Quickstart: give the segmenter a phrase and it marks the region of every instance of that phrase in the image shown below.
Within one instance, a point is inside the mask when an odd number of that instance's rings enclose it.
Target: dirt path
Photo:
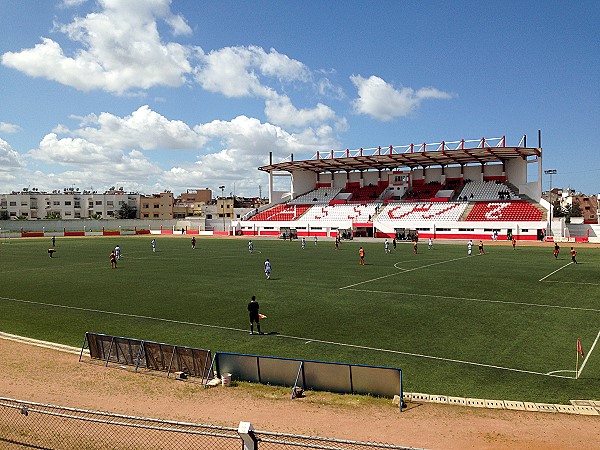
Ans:
[[[366,400],[355,397],[312,392],[302,399],[290,400],[287,390],[249,385],[205,389],[195,384],[78,362],[78,355],[0,339],[0,396],[49,404],[132,415],[236,427],[240,421],[250,421],[259,430],[378,442],[419,447],[453,449],[476,448],[513,449],[584,449],[600,448],[600,417],[575,416],[564,414],[487,410],[455,406],[428,404],[409,404],[409,409],[402,413],[387,400]]]

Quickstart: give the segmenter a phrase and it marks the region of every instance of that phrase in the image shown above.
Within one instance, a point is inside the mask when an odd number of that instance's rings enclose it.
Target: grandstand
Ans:
[[[357,236],[390,237],[416,233],[422,238],[469,239],[488,239],[494,232],[499,239],[536,240],[545,238],[548,222],[550,205],[541,198],[542,147],[527,147],[525,135],[517,145],[506,145],[506,138],[481,139],[381,148],[319,152],[311,159],[273,163],[258,168],[269,174],[269,207],[249,219],[233,223],[237,235],[279,235],[281,228],[295,230],[298,236],[336,236],[340,230],[350,230]],[[290,176],[290,192],[273,190],[274,176]],[[537,165],[537,179],[529,180],[530,164]]]

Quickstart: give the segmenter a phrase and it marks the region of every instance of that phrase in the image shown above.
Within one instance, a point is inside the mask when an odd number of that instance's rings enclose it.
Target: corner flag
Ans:
[[[579,337],[577,340],[577,352],[583,357],[584,357],[584,353],[581,344]]]
[[[266,319],[267,317],[266,315],[260,314],[259,315],[259,319]]]

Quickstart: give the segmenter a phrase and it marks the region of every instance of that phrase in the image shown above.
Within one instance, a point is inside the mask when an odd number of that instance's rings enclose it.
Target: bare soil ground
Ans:
[[[30,401],[84,409],[232,427],[237,427],[240,421],[250,421],[258,430],[366,441],[430,448],[458,449],[471,448],[506,449],[587,449],[600,448],[600,417],[577,416],[559,413],[525,412],[494,410],[431,404],[411,404],[402,414],[390,401],[312,392],[302,399],[290,400],[288,390],[243,384],[226,387],[221,386],[205,389],[197,384],[79,362],[77,355],[6,340],[0,338],[0,396]]]

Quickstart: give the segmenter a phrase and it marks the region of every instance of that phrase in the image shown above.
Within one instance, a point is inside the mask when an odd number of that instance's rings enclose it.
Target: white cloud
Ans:
[[[88,1],[86,0],[62,0],[60,6],[64,8],[69,8],[78,6]]]
[[[15,52],[7,52],[2,55],[2,63],[6,66],[19,70],[31,76],[47,78],[83,91],[98,89],[120,94],[136,88],[146,89],[157,85],[180,86],[185,82],[185,75],[191,72],[191,67],[187,59],[190,51],[178,43],[163,43],[158,33],[156,20],[160,19],[171,25],[174,35],[189,34],[191,30],[183,18],[172,14],[169,8],[170,0],[133,0],[124,2],[116,0],[100,0],[102,11],[75,18],[71,23],[57,27],[73,41],[83,46],[71,56],[66,56],[58,42],[48,38],[42,38],[42,42],[31,48]]]
[[[319,102],[314,108],[306,109],[297,109],[292,103],[288,96],[279,96],[265,101],[265,114],[270,121],[276,124],[285,126],[302,127],[312,124],[326,122],[336,118],[335,112],[329,107]]]
[[[0,132],[9,134],[12,133],[16,133],[20,131],[22,129],[17,125],[13,124],[4,122],[0,122]]]
[[[382,79],[376,76],[371,76],[368,79],[358,75],[349,77],[358,90],[358,98],[352,101],[355,112],[362,114],[366,114],[383,121],[388,121],[396,117],[403,117],[408,115],[420,106],[422,101],[430,99],[451,99],[452,95],[432,87],[422,88],[416,91],[410,88],[404,87],[397,89],[392,85],[387,83]]]
[[[14,150],[9,143],[1,139],[0,140],[0,172],[7,172],[12,170],[15,168],[19,168],[24,166],[24,163],[19,153]]]
[[[310,72],[304,64],[272,49],[268,53],[262,48],[255,46],[239,47],[227,47],[204,54],[204,53],[197,54],[202,63],[197,67],[195,76],[198,83],[205,89],[212,92],[218,92],[228,97],[242,97],[253,96],[269,98],[277,94],[269,87],[262,81],[270,77],[275,78],[282,82],[308,81],[310,77]]]
[[[275,162],[287,158],[292,152],[296,155],[312,155],[316,146],[334,147],[340,144],[334,139],[331,127],[323,126],[314,130],[309,128],[300,133],[292,134],[277,126],[244,116],[239,116],[230,121],[214,121],[194,127],[195,131],[212,141],[220,143],[221,149],[212,153],[199,156],[196,163],[174,167],[164,173],[161,179],[173,189],[185,190],[191,186],[212,186],[213,189],[222,184],[226,184],[228,192],[233,192],[233,184],[238,195],[257,195],[259,183],[263,185],[263,192],[266,191],[267,176],[256,168],[268,163],[268,154],[272,150]]]
[[[76,136],[105,147],[118,148],[130,148],[147,150],[160,149],[196,149],[203,146],[205,139],[194,131],[183,121],[168,119],[144,105],[139,108],[130,115],[122,118],[106,112],[102,113],[98,116],[91,114],[82,119],[82,128],[72,132]]]

